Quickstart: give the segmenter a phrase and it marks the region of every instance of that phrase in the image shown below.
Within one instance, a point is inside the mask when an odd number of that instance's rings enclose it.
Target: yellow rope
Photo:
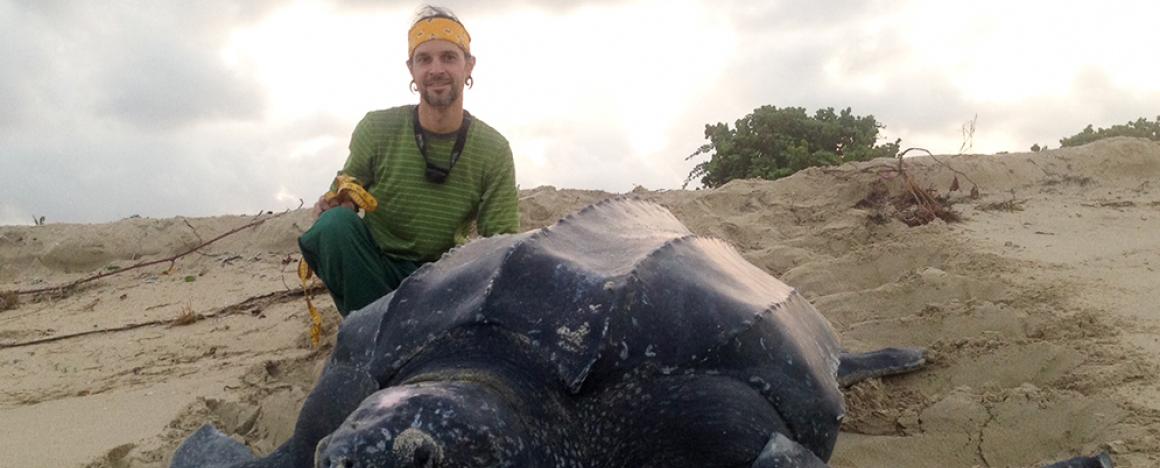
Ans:
[[[317,349],[321,343],[322,323],[322,318],[313,303],[308,285],[308,281],[313,275],[312,271],[304,259],[300,259],[298,265],[298,275],[301,282],[311,321],[310,333],[312,348]]]
[[[377,200],[370,194],[352,177],[344,175],[338,175],[335,180],[336,190],[323,195],[327,201],[340,201],[349,200],[365,212],[376,211],[378,204]],[[298,265],[298,274],[303,290],[311,321],[310,331],[312,347],[317,350],[321,342],[322,326],[322,318],[313,303],[307,283],[314,274],[304,259],[300,259]]]
[[[336,191],[329,192],[324,196],[327,201],[341,200],[348,199],[360,208],[366,212],[372,212],[376,210],[378,205],[377,200],[370,194],[352,177],[344,175],[340,175],[336,177]]]

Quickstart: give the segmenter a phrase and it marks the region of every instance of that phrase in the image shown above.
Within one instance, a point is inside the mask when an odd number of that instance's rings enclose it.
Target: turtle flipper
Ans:
[[[863,353],[854,353],[842,352],[840,356],[840,364],[837,378],[841,387],[847,387],[857,382],[871,378],[911,372],[923,367],[926,363],[925,350],[921,348],[885,348],[880,350]]]
[[[1085,456],[1077,457],[1045,466],[1044,468],[1113,468],[1114,465],[1108,453],[1102,452],[1094,456]]]
[[[194,433],[179,446],[171,461],[170,468],[200,468],[223,467],[254,460],[254,456],[246,446],[232,439],[210,424],[206,424]]]
[[[774,433],[761,452],[751,466],[751,468],[828,468],[827,464],[808,449],[780,433]]]

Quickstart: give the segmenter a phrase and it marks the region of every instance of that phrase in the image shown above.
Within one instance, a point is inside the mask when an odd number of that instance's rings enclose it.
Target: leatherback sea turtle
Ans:
[[[723,241],[695,236],[662,206],[636,200],[619,199],[598,203],[541,230],[474,241],[419,269],[396,291],[346,318],[327,366],[303,406],[292,437],[269,456],[256,460],[249,450],[208,425],[195,432],[174,454],[173,468],[237,466],[254,467],[822,467],[831,455],[844,411],[840,383],[912,370],[924,364],[921,349],[888,349],[866,354],[843,354],[830,324],[797,292],[749,263]]]

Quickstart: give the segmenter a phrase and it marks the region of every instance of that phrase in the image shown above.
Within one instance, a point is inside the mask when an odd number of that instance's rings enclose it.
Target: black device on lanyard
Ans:
[[[426,137],[420,124],[418,106],[416,105],[413,112],[413,126],[416,143],[426,165],[425,175],[427,180],[433,183],[440,184],[444,183],[460,157],[465,145],[467,135],[471,120],[470,114],[465,110],[462,124],[457,133],[456,140],[451,153],[449,167],[445,169],[432,163],[427,153]]]

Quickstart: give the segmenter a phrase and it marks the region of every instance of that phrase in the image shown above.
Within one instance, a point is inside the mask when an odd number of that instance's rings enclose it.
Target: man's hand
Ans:
[[[316,219],[321,216],[322,213],[330,209],[341,206],[357,212],[358,209],[352,201],[347,197],[339,197],[329,200],[326,199],[326,195],[322,195],[318,200],[314,206],[312,212]]]

